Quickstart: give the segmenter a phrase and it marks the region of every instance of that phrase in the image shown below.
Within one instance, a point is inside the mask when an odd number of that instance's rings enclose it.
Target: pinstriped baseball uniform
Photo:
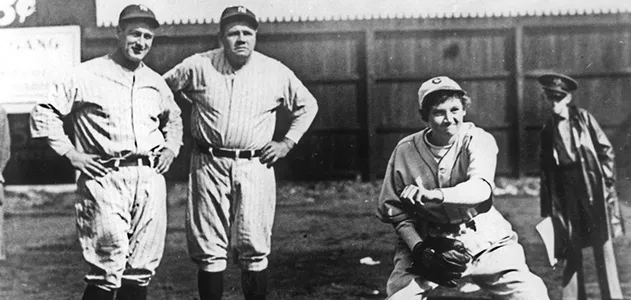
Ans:
[[[255,51],[246,64],[235,72],[225,57],[222,48],[190,56],[163,76],[174,92],[181,91],[193,103],[191,127],[193,137],[198,144],[215,148],[249,150],[259,149],[272,140],[276,118],[276,111],[280,106],[288,108],[292,115],[291,125],[286,137],[297,143],[312,122],[318,109],[316,100],[290,69],[279,62]],[[275,203],[275,182],[273,169],[261,164],[258,159],[238,159],[215,157],[192,148],[187,223],[188,244],[191,257],[203,271],[212,272],[222,271],[226,268],[228,248],[235,250],[237,260],[242,269],[253,271],[264,270],[267,266],[267,256],[270,251],[270,239]]]
[[[108,55],[82,63],[52,86],[50,97],[35,107],[31,115],[31,132],[33,137],[45,137],[51,146],[58,154],[63,155],[75,147],[63,131],[62,118],[71,114],[78,149],[89,154],[96,154],[104,158],[148,155],[163,147],[169,148],[177,155],[182,142],[182,124],[179,107],[175,103],[171,92],[159,74],[142,64],[134,71],[125,70]],[[119,288],[122,280],[139,285],[147,285],[161,259],[166,235],[166,190],[164,177],[149,166],[127,166],[113,170],[106,175],[92,179],[83,174],[77,180],[78,191],[82,199],[76,204],[78,234],[84,258],[92,268],[84,279],[90,284],[109,290]]]
[[[480,204],[466,204],[468,195],[477,191],[462,191],[453,187],[469,180],[482,180],[493,187],[497,149],[494,137],[471,123],[462,123],[456,142],[437,156],[436,146],[430,145],[427,135],[432,129],[426,129],[403,139],[397,145],[390,158],[384,180],[377,216],[384,222],[394,224],[399,237],[394,260],[395,266],[387,285],[389,299],[426,299],[427,293],[437,285],[407,271],[411,263],[410,250],[427,235],[452,237],[462,241],[467,249],[474,257],[474,262],[466,272],[475,282],[501,299],[547,299],[546,289],[541,280],[530,272],[525,262],[523,250],[517,242],[517,237],[511,226],[492,205],[491,198]],[[401,201],[399,196],[407,185],[417,185],[418,177],[427,190],[441,188],[444,195],[443,203],[425,203],[421,206],[413,206]],[[456,231],[448,231],[440,228],[454,228],[446,224],[455,224]],[[459,224],[476,224],[470,227]]]

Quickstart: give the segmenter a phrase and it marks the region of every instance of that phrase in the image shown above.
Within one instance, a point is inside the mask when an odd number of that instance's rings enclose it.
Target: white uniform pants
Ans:
[[[144,286],[148,284],[162,258],[166,233],[166,189],[164,177],[149,166],[129,166],[113,170],[104,176],[91,179],[82,174],[77,182],[80,198],[75,206],[78,234],[84,258],[91,267],[84,280],[89,284],[108,290],[119,288],[122,283]]]
[[[523,249],[517,242],[517,235],[515,234],[490,247],[477,258],[465,272],[477,284],[483,289],[492,293],[495,299],[528,300],[545,300],[549,299],[545,285],[539,277],[530,272],[525,260]],[[404,242],[400,241],[397,245],[394,261],[395,267],[387,283],[388,300],[426,300],[431,290],[438,286],[434,282],[425,281],[422,277],[407,272],[406,270],[411,265],[410,250]]]
[[[189,181],[189,191],[186,224],[189,255],[202,271],[217,272],[225,270],[227,266],[228,249],[232,250],[235,259],[241,269],[252,271],[266,270],[268,263],[267,257],[271,249],[271,233],[275,211],[276,193],[275,178],[273,168],[268,168],[256,158],[248,159],[237,159],[216,157],[193,150],[191,158],[191,167]]]

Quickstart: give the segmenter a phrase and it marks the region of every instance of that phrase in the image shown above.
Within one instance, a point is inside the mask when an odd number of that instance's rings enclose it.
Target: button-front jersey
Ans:
[[[416,185],[416,178],[420,178],[425,189],[448,188],[471,179],[480,179],[486,181],[492,188],[494,183],[497,149],[495,141],[490,134],[476,127],[471,123],[464,123],[459,133],[459,138],[440,161],[435,160],[429,147],[424,140],[424,136],[430,129],[426,129],[401,140],[391,156],[385,176],[382,192],[380,198],[379,217],[385,222],[397,222],[410,218],[410,214],[404,207],[400,200],[399,195],[407,185]],[[476,205],[465,206],[459,205],[450,205],[447,201],[442,204],[434,204],[426,203],[421,212],[423,218],[430,222],[442,224],[450,223],[457,224],[468,221],[478,213]]]
[[[33,137],[47,137],[50,145],[59,155],[64,155],[74,147],[63,128],[63,117],[72,114],[72,122],[79,147],[83,152],[105,156],[122,156],[130,154],[145,155],[161,147],[167,147],[177,155],[182,143],[182,121],[180,117],[181,112],[174,100],[172,93],[160,75],[143,64],[134,71],[127,70],[115,62],[107,55],[82,63],[52,86],[49,98],[36,105],[31,115],[31,132]]]
[[[288,108],[292,115],[291,125],[286,137],[297,143],[313,121],[318,109],[316,100],[290,69],[278,61],[254,51],[248,62],[239,70],[232,69],[221,48],[190,56],[163,76],[173,92],[181,92],[193,103],[191,123],[192,134],[196,141],[213,147],[233,149],[260,149],[272,139],[276,118],[276,110],[282,106]]]

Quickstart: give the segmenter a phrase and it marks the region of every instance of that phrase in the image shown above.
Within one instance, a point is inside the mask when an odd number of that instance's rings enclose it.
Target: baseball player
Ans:
[[[67,158],[80,173],[77,182],[80,198],[76,204],[76,224],[84,258],[91,268],[85,277],[87,286],[83,295],[84,300],[114,299],[147,299],[147,287],[162,257],[166,232],[166,189],[164,176],[177,154],[182,143],[182,122],[179,108],[173,99],[173,95],[161,76],[143,63],[144,58],[151,48],[156,29],[159,25],[153,12],[143,5],[129,5],[120,12],[117,34],[118,44],[113,53],[84,62],[52,86],[49,99],[37,104],[31,115],[31,136],[46,138],[50,146],[59,154]],[[76,143],[72,144],[62,125],[65,116],[71,117]]]
[[[471,123],[462,121],[471,100],[457,83],[448,77],[440,76],[424,82],[418,92],[421,119],[428,124],[427,128],[404,138],[397,145],[390,158],[381,191],[378,212],[380,220],[393,225],[398,235],[394,259],[394,268],[387,282],[387,292],[390,300],[426,299],[431,290],[438,286],[456,287],[458,278],[469,275],[475,283],[498,299],[548,299],[547,290],[541,279],[529,271],[522,248],[512,227],[492,205],[497,148],[494,138],[487,132]]]
[[[254,50],[258,25],[255,15],[243,6],[227,7],[220,17],[220,48],[191,56],[163,75],[173,92],[183,93],[192,103],[191,130],[195,143],[190,160],[189,193],[186,224],[189,254],[198,267],[198,286],[201,300],[221,299],[223,292],[223,273],[226,268],[229,248],[242,271],[242,285],[245,299],[265,299],[267,291],[267,270],[276,197],[274,170],[270,167],[279,159],[285,156],[300,139],[312,122],[318,109],[316,100],[290,69],[279,62]],[[284,107],[291,112],[290,129],[281,141],[272,141],[276,119],[276,110]]]
[[[555,234],[558,241],[555,245],[555,256],[566,261],[562,279],[563,299],[572,300],[586,299],[582,249],[589,246],[593,248],[602,299],[623,299],[616,263],[616,259],[611,237],[624,235],[624,224],[615,187],[616,174],[614,150],[606,135],[594,117],[587,111],[574,105],[572,101],[572,94],[578,87],[578,83],[570,77],[562,74],[548,73],[539,77],[538,81],[542,87],[543,97],[552,112],[541,132],[541,212],[544,217],[551,216],[555,227]]]

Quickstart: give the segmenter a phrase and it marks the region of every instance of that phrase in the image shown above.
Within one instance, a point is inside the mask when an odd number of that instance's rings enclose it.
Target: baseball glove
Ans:
[[[467,252],[462,242],[453,238],[427,236],[425,240],[415,246],[412,252],[412,264],[408,272],[419,275],[428,280],[445,287],[457,287],[456,279],[460,279],[468,264],[472,259],[471,255]]]

